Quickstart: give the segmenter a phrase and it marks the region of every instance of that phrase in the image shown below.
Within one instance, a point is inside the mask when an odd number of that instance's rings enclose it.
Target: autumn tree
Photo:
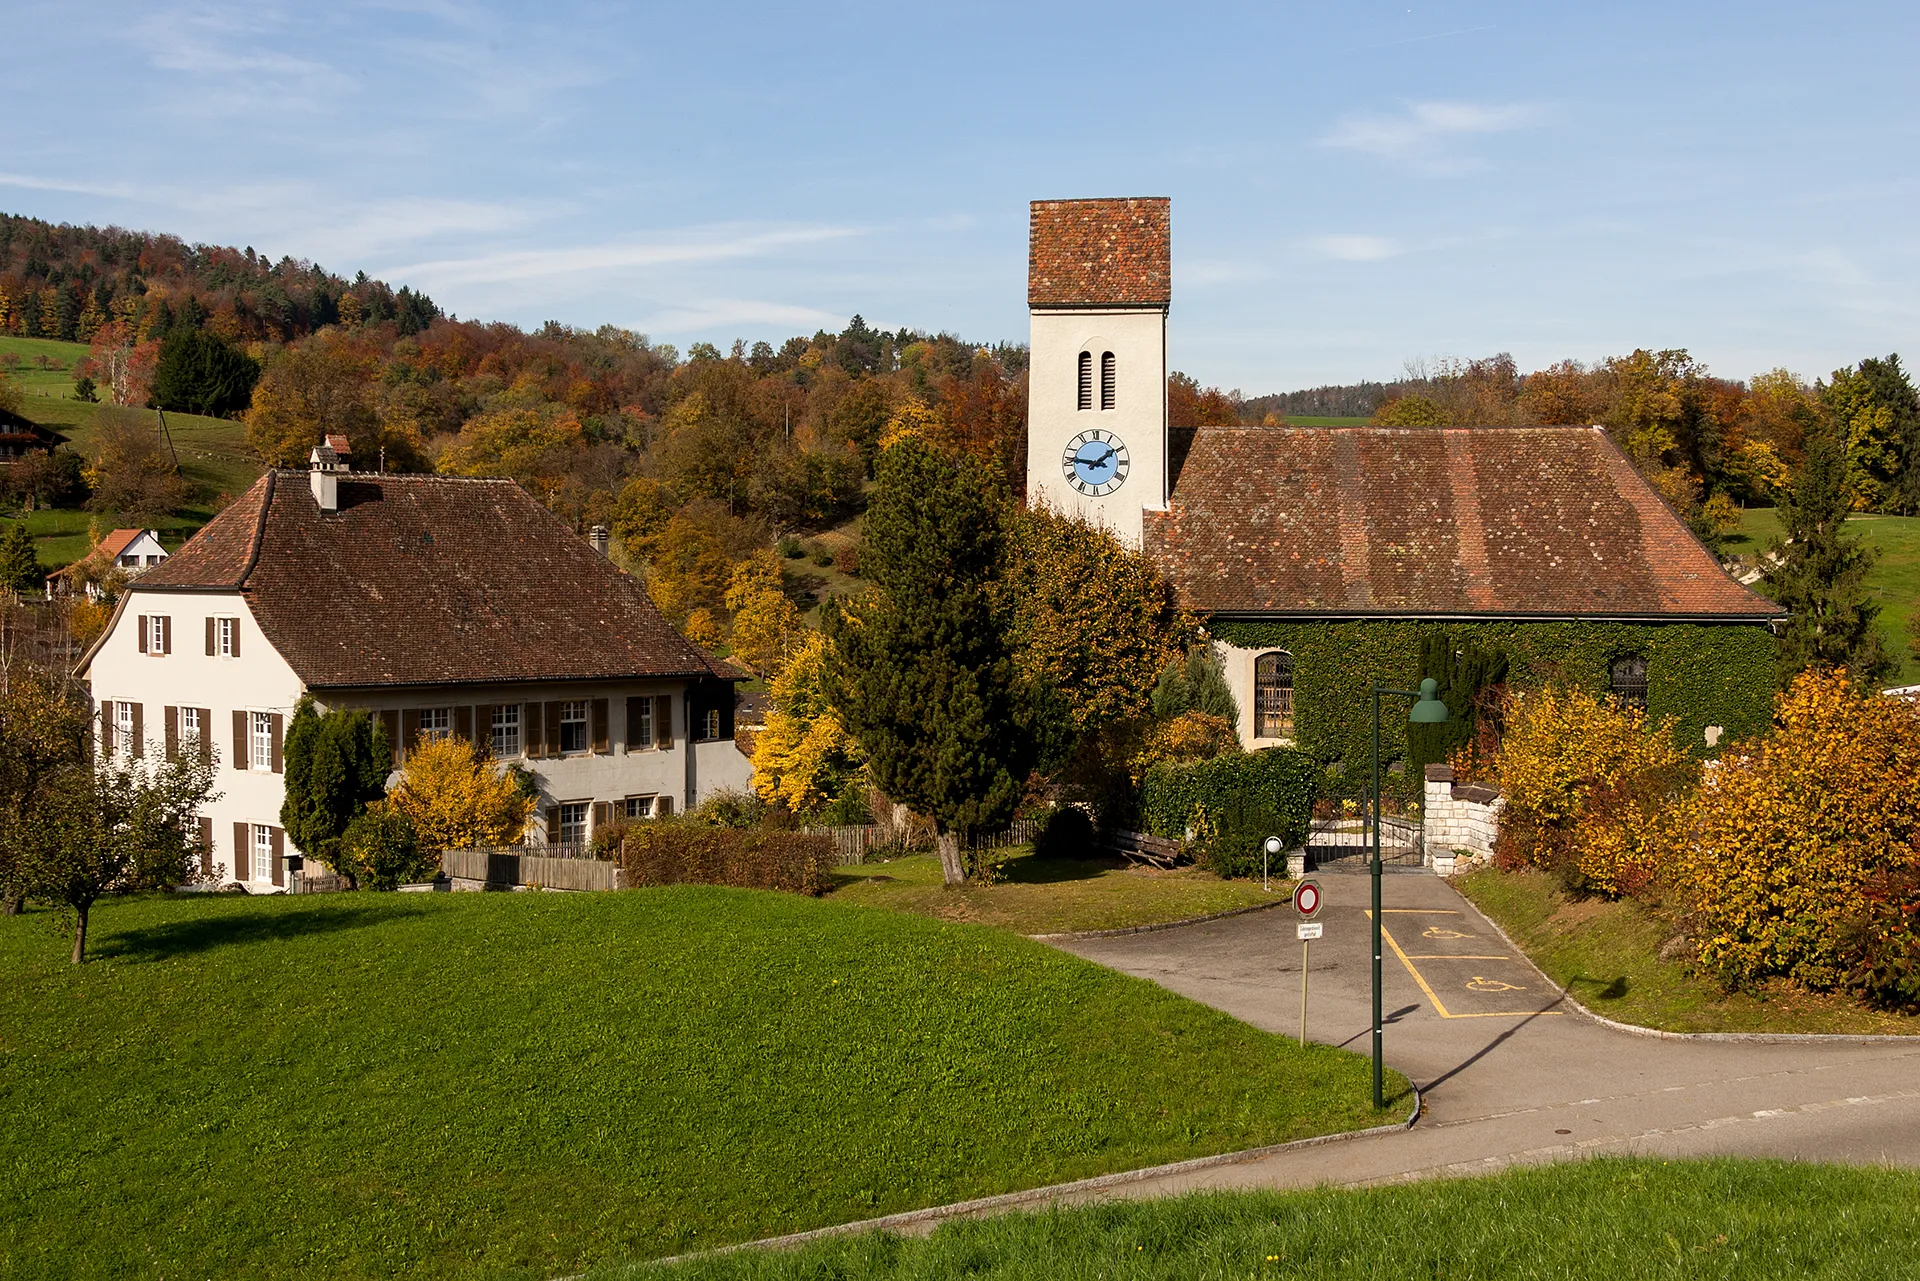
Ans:
[[[340,843],[350,823],[370,804],[385,796],[391,751],[385,729],[363,710],[337,708],[320,715],[311,698],[300,699],[286,730],[284,745],[285,796],[280,816],[283,829],[303,853],[320,861],[353,882],[353,866],[341,857]]]
[[[867,755],[872,778],[886,796],[932,818],[944,877],[949,885],[964,883],[967,873],[959,848],[967,831],[999,825],[1011,817],[1041,750],[1044,730],[1015,666],[1008,638],[1004,595],[996,581],[1004,543],[999,512],[965,467],[917,437],[909,435],[882,453],[865,528],[863,569],[874,590],[825,619],[835,650],[828,664],[828,698]]]
[[[25,407],[25,391],[23,383],[7,369],[0,369],[0,412],[15,414],[21,414]]]
[[[0,913],[17,915],[28,889],[28,834],[37,829],[39,808],[46,802],[48,786],[60,771],[82,764],[86,758],[90,714],[84,700],[53,677],[11,662],[0,673]]]
[[[245,420],[248,447],[269,467],[303,467],[313,449],[327,434],[345,434],[357,452],[371,452],[376,432],[374,405],[376,362],[340,335],[330,331],[304,343],[285,348],[266,365]]]
[[[172,457],[159,443],[157,424],[139,410],[109,405],[96,414],[95,456],[83,475],[93,494],[87,505],[92,510],[148,519],[164,516],[182,506],[191,495],[192,487],[179,473]]]
[[[1876,560],[1876,552],[1846,535],[1844,526],[1851,509],[1846,435],[1838,424],[1822,420],[1806,437],[1804,458],[1790,490],[1780,496],[1779,511],[1785,536],[1771,545],[1766,580],[1770,594],[1789,614],[1780,643],[1781,678],[1783,687],[1795,674],[1813,667],[1845,667],[1861,683],[1877,682],[1893,670],[1875,622],[1880,608],[1868,598],[1864,579]]]
[[[428,850],[457,849],[512,844],[522,839],[536,803],[508,773],[466,739],[452,736],[418,743],[409,753],[402,778],[385,803],[409,820],[422,847]]]
[[[784,591],[778,554],[769,549],[760,549],[732,569],[724,604],[731,617],[730,656],[764,679],[774,678],[807,631],[803,617]]]
[[[1232,399],[1217,388],[1201,388],[1196,379],[1182,372],[1174,371],[1168,375],[1167,392],[1167,423],[1173,427],[1231,426],[1239,423],[1239,409]]]
[[[767,803],[778,803],[802,817],[813,817],[857,785],[865,755],[827,698],[826,675],[832,643],[820,632],[806,632],[782,669],[772,680],[766,726],[755,740],[753,755],[753,788]]]
[[[1369,425],[1377,427],[1441,427],[1453,425],[1452,417],[1435,401],[1421,395],[1407,395],[1386,402],[1372,417]]]

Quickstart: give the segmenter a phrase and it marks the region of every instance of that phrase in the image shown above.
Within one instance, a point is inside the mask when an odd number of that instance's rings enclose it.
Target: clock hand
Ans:
[[[1109,465],[1109,461],[1115,457],[1115,451],[1110,445],[1103,455],[1093,460],[1091,465],[1103,467]]]

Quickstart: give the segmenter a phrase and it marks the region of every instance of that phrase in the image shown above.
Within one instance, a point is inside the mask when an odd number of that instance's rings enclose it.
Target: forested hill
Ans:
[[[405,287],[396,290],[361,273],[350,281],[311,262],[285,257],[276,263],[248,248],[187,244],[175,236],[58,223],[0,213],[0,333],[89,343],[106,323],[120,320],[135,341],[164,335],[179,326],[204,329],[230,341],[285,343],[337,323],[393,323],[402,337],[424,330],[441,313],[429,297]]]

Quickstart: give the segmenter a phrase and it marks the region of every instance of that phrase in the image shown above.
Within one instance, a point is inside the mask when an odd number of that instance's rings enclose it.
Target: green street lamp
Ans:
[[[1385,1106],[1383,1087],[1382,914],[1381,797],[1380,768],[1380,720],[1382,695],[1391,695],[1416,699],[1409,715],[1409,723],[1435,724],[1448,722],[1448,707],[1437,696],[1437,680],[1423,679],[1418,691],[1394,689],[1375,684],[1372,689],[1372,794],[1371,923],[1372,945],[1372,1082],[1373,1104],[1377,1109]]]

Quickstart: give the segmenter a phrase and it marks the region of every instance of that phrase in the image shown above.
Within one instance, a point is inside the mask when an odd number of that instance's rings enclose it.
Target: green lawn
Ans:
[[[1485,1178],[1352,1190],[1325,1189],[1287,1193],[1215,1193],[1158,1201],[1123,1202],[946,1224],[924,1240],[871,1235],[827,1241],[789,1252],[744,1252],[670,1267],[602,1271],[594,1279],[659,1277],[666,1281],[920,1281],[964,1277],[987,1281],[1166,1281],[1310,1278],[1320,1281],[1592,1281],[1597,1278],[1729,1281],[1798,1278],[1868,1279],[1914,1276],[1914,1206],[1920,1203],[1920,1175],[1911,1172],[1744,1160],[1674,1161],[1611,1159],[1516,1170]]]
[[[1724,994],[1713,981],[1690,974],[1684,964],[1659,960],[1661,946],[1678,931],[1672,924],[1635,902],[1568,898],[1544,872],[1511,873],[1488,867],[1452,882],[1524,949],[1531,960],[1590,1009],[1615,1020],[1667,1031],[1920,1034],[1920,1018],[1871,1011],[1843,997],[1809,993],[1783,987],[1752,993]]]
[[[1879,622],[1890,652],[1903,661],[1894,683],[1905,684],[1920,683],[1920,658],[1910,652],[1907,620],[1920,596],[1920,517],[1863,515],[1850,518],[1848,528],[1881,554],[1867,581],[1870,597],[1882,606]],[[1776,511],[1771,508],[1747,508],[1740,530],[1729,540],[1729,551],[1756,560],[1772,540],[1782,535]],[[1754,588],[1765,593],[1765,583],[1755,583]]]
[[[1162,923],[1287,899],[1291,886],[1277,878],[1270,893],[1257,881],[1225,880],[1192,867],[1170,872],[1128,867],[1115,860],[1045,860],[1033,858],[1030,846],[1018,846],[994,855],[1001,865],[1001,883],[984,887],[973,885],[950,889],[943,884],[937,856],[927,854],[839,869],[833,899],[957,921],[987,924],[1025,934],[1064,933]]]
[[[8,336],[0,336],[0,367],[8,368],[25,386],[31,395],[70,396],[74,378],[73,367],[88,355],[88,344]],[[6,365],[7,355],[18,356],[18,364]],[[48,369],[39,368],[40,357],[46,357]]]
[[[544,1276],[1373,1123],[1363,1057],[1262,1033],[1208,1008],[1008,933],[776,894],[679,886],[611,894],[332,895],[287,900],[176,895],[102,904],[94,916],[95,961],[71,968],[50,913],[0,920],[0,1155],[0,1275],[77,1277]],[[1406,1112],[1404,1080],[1394,1079],[1394,1119]]]

